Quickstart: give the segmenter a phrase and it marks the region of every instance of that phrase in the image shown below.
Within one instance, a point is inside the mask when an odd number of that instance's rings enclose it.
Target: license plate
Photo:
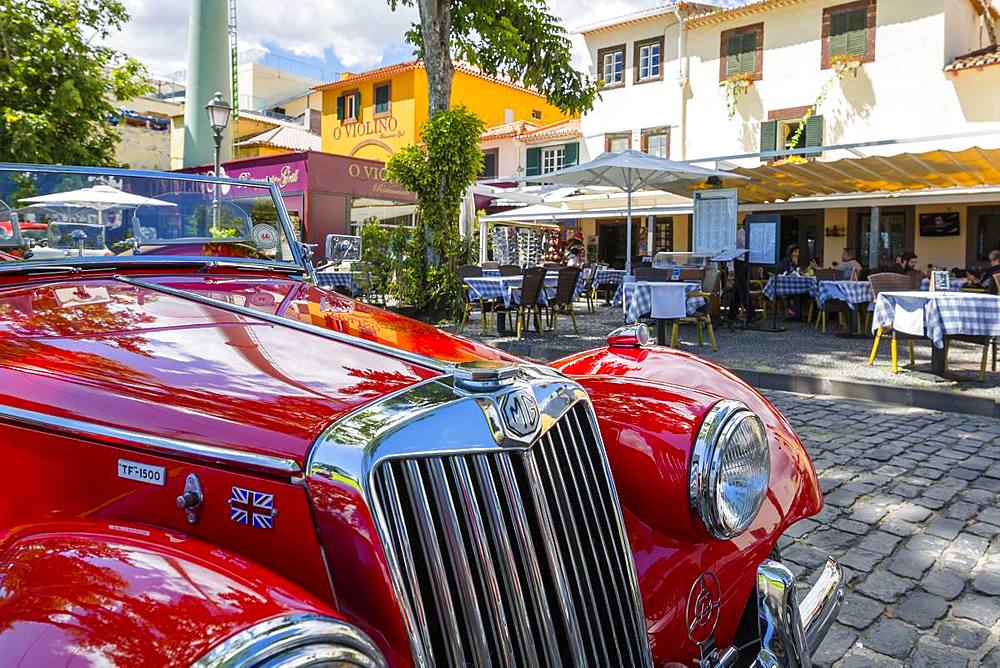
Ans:
[[[158,485],[162,486],[166,484],[166,472],[165,467],[151,465],[119,458],[118,463],[118,477],[124,478],[150,484]]]

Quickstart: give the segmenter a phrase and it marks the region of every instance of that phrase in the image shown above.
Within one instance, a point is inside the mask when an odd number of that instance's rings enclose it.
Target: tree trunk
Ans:
[[[450,56],[450,42],[451,20],[449,0],[418,0],[423,42],[423,50],[425,69],[428,81],[429,109],[429,118],[449,108],[454,69]]]

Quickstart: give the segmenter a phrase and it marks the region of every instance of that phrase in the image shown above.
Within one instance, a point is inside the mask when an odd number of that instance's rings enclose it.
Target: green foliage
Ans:
[[[409,236],[396,276],[397,297],[403,302],[424,310],[460,307],[460,283],[456,271],[457,267],[468,262],[476,254],[472,239],[464,240],[459,237],[457,222],[462,198],[481,170],[483,157],[477,143],[485,125],[478,116],[461,106],[439,113],[424,124],[421,131],[421,144],[404,147],[390,158],[386,171],[388,179],[399,183],[418,196],[418,217],[416,229]]]
[[[549,13],[545,0],[452,0],[448,3],[423,0],[388,0],[391,7],[418,5],[422,23],[446,24],[450,16],[450,41],[452,54],[492,76],[503,76],[538,90],[551,103],[568,113],[580,113],[591,110],[598,94],[597,84],[572,66],[571,44],[558,19]],[[423,30],[415,24],[406,35],[408,41],[416,46],[418,57],[424,57]]]
[[[119,114],[115,102],[126,100],[146,92],[145,70],[138,62],[113,49],[97,44],[119,30],[129,18],[121,0],[0,0],[0,161],[52,164],[115,165],[114,151],[120,135],[107,121]]]

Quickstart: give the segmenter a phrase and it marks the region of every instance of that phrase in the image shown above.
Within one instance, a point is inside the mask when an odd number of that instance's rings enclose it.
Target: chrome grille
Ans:
[[[384,460],[373,471],[375,501],[380,505],[387,554],[402,574],[403,595],[414,622],[419,659],[438,666],[513,666],[650,665],[650,659],[633,566],[605,456],[587,404],[580,401],[527,449],[473,454],[434,455]]]

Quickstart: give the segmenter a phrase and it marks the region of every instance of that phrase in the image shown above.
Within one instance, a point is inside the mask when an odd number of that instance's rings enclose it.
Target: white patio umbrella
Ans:
[[[21,203],[44,204],[52,206],[80,206],[94,209],[98,215],[98,224],[103,224],[103,213],[108,210],[120,208],[134,208],[140,206],[177,206],[173,203],[132,194],[106,185],[97,185],[92,187],[20,199]]]
[[[544,174],[516,179],[522,182],[549,183],[584,186],[614,186],[627,193],[626,273],[631,275],[632,239],[632,193],[641,190],[663,190],[691,197],[691,185],[707,182],[711,177],[732,179],[741,177],[733,173],[709,169],[657,157],[638,151],[630,151],[604,153],[592,161]]]

